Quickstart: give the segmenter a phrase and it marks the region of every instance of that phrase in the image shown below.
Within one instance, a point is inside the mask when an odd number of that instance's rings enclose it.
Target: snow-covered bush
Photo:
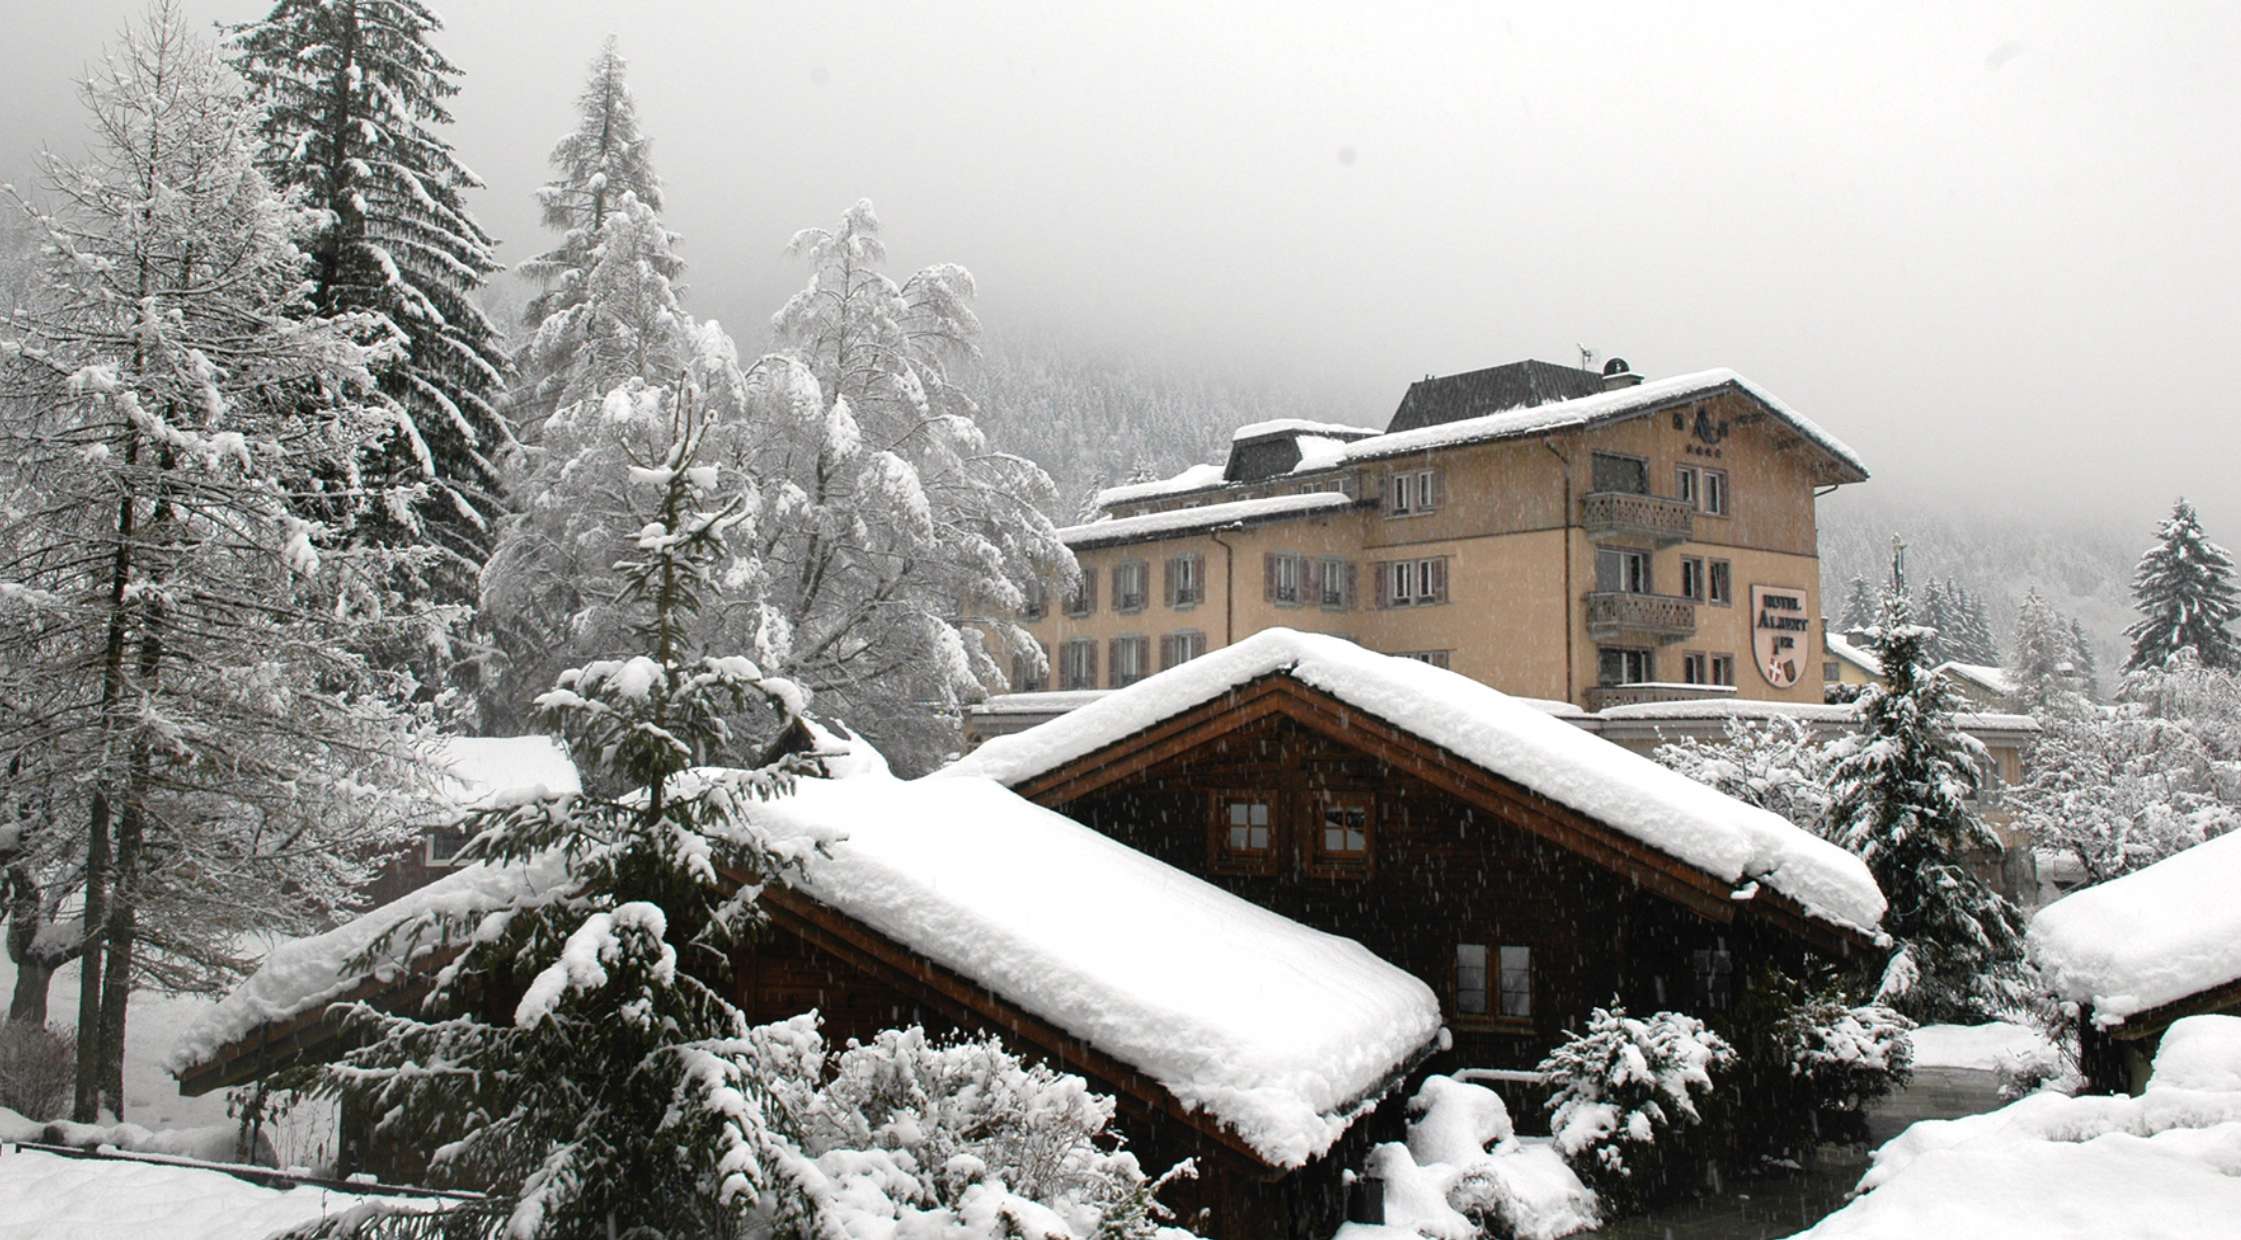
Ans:
[[[1584,1031],[1573,1034],[1540,1063],[1539,1070],[1551,1077],[1556,1089],[1549,1101],[1555,1149],[1608,1204],[1634,1206],[1671,1198],[1697,1187],[1707,1157],[1703,1142],[1690,1135],[1702,1122],[1699,1101],[1713,1094],[1715,1073],[1724,1077],[1737,1059],[1732,1047],[1697,1018],[1670,1011],[1636,1019],[1616,1006],[1594,1009]]]
[[[1831,763],[1826,746],[1804,721],[1785,715],[1757,721],[1733,718],[1726,721],[1722,738],[1716,742],[1687,737],[1661,746],[1651,755],[1661,764],[1746,803],[1763,808],[1820,837],[1830,838]]]
[[[1434,1240],[1470,1240],[1489,1235],[1528,1240],[1552,1240],[1600,1225],[1598,1199],[1546,1141],[1520,1142],[1501,1097],[1483,1086],[1441,1075],[1430,1076],[1410,1100],[1406,1143],[1387,1143],[1372,1149],[1365,1170],[1382,1185],[1385,1227]]]
[[[1744,1167],[1766,1159],[1798,1156],[1822,1140],[1864,1137],[1864,1107],[1904,1086],[1912,1075],[1912,1021],[1881,1004],[1856,1005],[1837,982],[1826,977],[1807,982],[1769,967],[1760,971],[1720,1026],[1737,1052],[1732,1088],[1721,1095],[1717,1123],[1729,1136],[1730,1157]]]
[[[796,1089],[785,1101],[797,1122],[802,1150],[815,1164],[806,1182],[823,1218],[850,1235],[1006,1236],[1128,1238],[1187,1234],[1164,1227],[1155,1195],[1170,1178],[1190,1172],[1187,1164],[1157,1178],[1147,1177],[1133,1154],[1117,1146],[1114,1099],[1092,1091],[1084,1079],[1020,1060],[992,1036],[933,1040],[919,1027],[889,1031],[832,1053],[809,1015],[757,1032],[794,1066],[781,1076]]]
[[[74,1036],[55,1027],[20,1021],[0,1022],[0,1108],[7,1108],[35,1121],[58,1118],[68,1107],[75,1066]]]

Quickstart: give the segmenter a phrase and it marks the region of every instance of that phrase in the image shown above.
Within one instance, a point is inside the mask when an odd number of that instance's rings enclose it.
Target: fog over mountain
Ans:
[[[593,0],[550,0],[526,23],[516,5],[450,0],[442,49],[465,73],[450,138],[489,185],[471,203],[515,263],[546,244],[531,196],[586,62],[608,31],[620,35],[688,264],[689,308],[723,320],[750,347],[805,272],[781,252],[789,234],[869,195],[887,222],[899,267],[952,259],[974,270],[990,338],[1264,398],[1290,412],[1380,424],[1409,380],[1529,356],[1570,362],[1582,344],[1656,375],[1726,364],[1754,377],[1858,447],[1877,475],[1864,491],[1953,518],[1986,511],[2082,520],[2138,543],[2178,493],[2197,500],[2212,535],[2241,542],[2241,427],[2224,373],[2241,314],[2241,168],[2228,119],[2241,113],[2241,12],[2200,5],[2141,12],[2088,5],[1888,6],[1806,20],[1779,7],[1665,8],[1271,5],[1254,21],[1211,21],[1196,5],[1148,4],[1094,12],[1027,3],[907,7],[868,3],[755,6],[664,0],[617,13]],[[81,140],[70,80],[138,0],[17,6],[0,59],[0,177],[26,184],[38,145]],[[262,12],[254,0],[186,0],[195,20],[243,21]]]

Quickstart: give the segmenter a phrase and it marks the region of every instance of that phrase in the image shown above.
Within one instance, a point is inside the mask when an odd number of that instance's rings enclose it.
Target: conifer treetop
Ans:
[[[2194,507],[2182,497],[2158,530],[2156,543],[2143,554],[2134,574],[2134,595],[2142,618],[2126,630],[2133,647],[2124,670],[2134,672],[2160,667],[2187,650],[2204,666],[2214,669],[2241,668],[2241,639],[2231,628],[2241,613],[2241,591],[2237,591],[2232,554],[2206,536]]]

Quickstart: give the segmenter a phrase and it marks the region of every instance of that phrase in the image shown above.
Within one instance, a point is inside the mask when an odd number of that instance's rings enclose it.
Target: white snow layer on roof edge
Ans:
[[[1250,423],[1239,427],[1232,433],[1231,440],[1235,442],[1277,434],[1300,434],[1344,438],[1359,438],[1375,436],[1384,433],[1380,428],[1365,427],[1295,418],[1277,418]]]
[[[436,744],[431,763],[442,772],[445,796],[462,810],[489,808],[555,796],[572,795],[581,790],[578,773],[564,746],[548,735],[513,737],[447,737]]]
[[[1157,512],[1123,518],[1109,519],[1061,528],[1057,535],[1068,547],[1124,542],[1195,530],[1217,528],[1235,523],[1333,512],[1354,506],[1358,501],[1339,492],[1323,492],[1300,495],[1278,496]]]
[[[2241,832],[2232,832],[2192,847],[2138,871],[2071,894],[2039,911],[2028,928],[2028,949],[2049,987],[2062,999],[2092,1005],[2097,1023],[2114,1024],[2140,1012],[2241,979],[2241,856]]]
[[[1196,879],[984,780],[957,778],[903,782],[866,760],[849,779],[799,781],[794,795],[747,806],[749,819],[780,841],[832,840],[830,857],[813,862],[802,888],[813,897],[1127,1064],[1233,1131],[1274,1166],[1297,1166],[1324,1152],[1352,1123],[1351,1107],[1411,1061],[1440,1030],[1439,1000],[1425,984],[1351,940],[1315,931]],[[556,860],[525,867],[470,866],[324,934],[287,943],[174,1046],[167,1066],[184,1072],[260,1026],[321,1007],[363,979],[345,964],[389,928],[436,913],[473,914],[555,889],[564,876]],[[416,939],[401,946],[386,974],[436,946]]]
[[[1100,507],[1191,491],[1218,485],[1223,482],[1226,471],[1224,464],[1202,464],[1190,466],[1169,478],[1106,488],[1098,492],[1094,502]]]
[[[1864,475],[1865,463],[1850,447],[1761,387],[1728,368],[1716,368],[1646,382],[1630,387],[1398,432],[1348,444],[1348,459],[1365,460],[1457,444],[1532,435],[1630,415],[1638,411],[1731,385],[1759,401],[1808,440]]]
[[[983,776],[1011,786],[1072,761],[1261,676],[1281,672],[1718,878],[1737,885],[1761,881],[1826,921],[1873,933],[1886,902],[1863,862],[1832,843],[1457,673],[1363,649],[1342,639],[1276,627],[1119,690],[1056,719],[989,742],[931,778]]]

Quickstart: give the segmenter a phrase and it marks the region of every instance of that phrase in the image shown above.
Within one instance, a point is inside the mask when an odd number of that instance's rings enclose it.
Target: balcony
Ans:
[[[1693,528],[1693,508],[1686,501],[1640,493],[1620,492],[1595,492],[1582,497],[1582,523],[1591,541],[1664,547],[1690,540]]]
[[[1732,699],[1737,692],[1733,687],[1664,683],[1639,683],[1591,688],[1587,691],[1589,709],[1596,711],[1623,706],[1724,699]]]
[[[1643,593],[1619,592],[1597,592],[1586,595],[1587,624],[1590,639],[1599,643],[1649,642],[1662,645],[1692,636],[1696,630],[1696,602],[1689,598]]]

